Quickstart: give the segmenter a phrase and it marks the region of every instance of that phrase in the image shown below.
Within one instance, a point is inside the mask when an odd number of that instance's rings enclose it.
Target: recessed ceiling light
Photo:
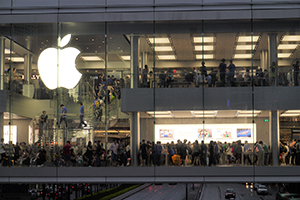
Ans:
[[[291,53],[278,53],[278,58],[289,58],[291,55]]]
[[[214,55],[212,54],[206,54],[200,55],[202,54],[197,54],[196,57],[196,59],[213,59],[214,57]]]
[[[195,46],[195,51],[203,51],[201,50],[206,51],[213,51],[214,50],[214,46],[212,45],[205,45],[201,46],[203,45],[197,45],[199,46]]]
[[[152,43],[161,44],[165,44],[170,43],[170,42],[169,38],[149,38],[150,43],[154,44]]]
[[[300,41],[300,35],[287,35],[283,37],[282,41]]]
[[[238,110],[240,111],[236,111],[240,114],[253,114],[251,113],[257,114],[262,112],[259,110]]]
[[[284,113],[299,113],[300,115],[300,110],[288,110]]]
[[[156,114],[154,115],[164,115],[171,114],[171,112],[169,111],[154,111],[156,112],[152,111],[150,111],[146,113],[148,113],[148,114],[152,115]]]
[[[238,114],[237,117],[256,117],[256,115],[248,114]]]
[[[214,41],[214,37],[194,37],[193,40],[194,38],[194,43],[203,43],[201,42],[206,43],[213,43]]]
[[[119,56],[124,60],[129,61],[130,60],[130,56]]]
[[[234,59],[247,59],[252,58],[252,54],[235,54],[234,57]]]
[[[236,50],[251,50],[255,49],[255,45],[237,45],[236,48]]]
[[[298,113],[299,114],[295,113],[284,113],[279,116],[284,117],[286,117],[299,116],[300,114]]]
[[[85,61],[99,61],[103,60],[103,59],[97,56],[81,56],[81,58]]]
[[[210,117],[217,117],[213,114],[211,115],[203,115],[205,116],[201,115],[196,115],[194,116],[200,118],[203,117],[205,118]]]
[[[15,57],[9,58],[11,57],[6,57],[7,60],[11,60],[13,62],[24,62],[24,58],[22,57]]]
[[[157,56],[159,60],[176,60],[176,59],[175,55],[159,55]]]
[[[256,43],[259,37],[260,36],[239,36],[238,38],[238,42],[252,42],[252,41]]]
[[[170,46],[155,46],[155,51],[173,51],[173,48]]]
[[[196,43],[203,43],[201,42],[206,43],[213,43],[215,39],[214,37],[195,37],[193,39],[195,44]]]
[[[290,50],[294,49],[299,45],[297,44],[280,44],[278,47],[279,50],[285,50],[290,49]]]

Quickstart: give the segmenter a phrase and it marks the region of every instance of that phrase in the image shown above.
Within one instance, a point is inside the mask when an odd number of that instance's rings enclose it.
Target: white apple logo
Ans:
[[[71,38],[71,34],[67,34],[61,41],[59,37],[58,41],[59,43],[58,48],[48,48],[43,51],[40,55],[38,59],[38,68],[40,76],[42,80],[46,87],[52,90],[58,87],[63,87],[69,89],[73,89],[77,85],[81,78],[82,74],[77,70],[75,66],[75,62],[76,58],[80,52],[79,50],[73,47],[61,49],[68,44]]]

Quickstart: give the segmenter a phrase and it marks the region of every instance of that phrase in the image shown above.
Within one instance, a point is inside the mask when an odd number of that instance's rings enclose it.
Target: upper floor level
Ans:
[[[75,22],[98,21],[136,21],[187,20],[213,20],[236,19],[266,19],[289,18],[299,18],[299,14],[298,10],[300,6],[298,1],[294,0],[287,0],[283,1],[273,0],[202,0],[177,1],[163,0],[145,0],[141,1],[135,0],[124,1],[108,0],[98,0],[100,1],[88,0],[85,1],[79,0],[72,1],[68,0],[51,0],[47,1],[41,0],[7,0],[0,3],[0,12],[1,16],[0,23],[20,23],[29,22],[33,23],[50,22]]]

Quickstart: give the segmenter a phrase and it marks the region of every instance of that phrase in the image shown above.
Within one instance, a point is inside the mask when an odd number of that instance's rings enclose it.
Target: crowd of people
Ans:
[[[270,148],[264,142],[260,140],[253,144],[250,144],[246,141],[242,144],[240,140],[232,143],[211,141],[206,145],[203,140],[199,143],[197,140],[193,143],[186,140],[163,144],[159,141],[153,142],[142,140],[138,154],[138,162],[139,166],[206,166],[229,165],[248,165],[267,166],[271,164],[271,155]],[[78,145],[69,141],[63,146],[56,146],[55,151],[51,148],[41,147],[37,144],[29,145],[23,142],[10,145],[5,143],[2,137],[0,144],[0,153],[1,157],[0,162],[1,166],[54,166],[58,167],[63,166],[69,167],[84,166],[96,167],[103,166],[127,166],[131,165],[130,151],[130,147],[129,143],[122,140],[115,140],[107,146],[107,152],[100,141],[94,142],[89,141],[87,145]],[[294,140],[287,144],[280,140],[279,159],[281,165],[300,165],[300,140]]]
[[[82,145],[72,144],[68,140],[64,146],[56,146],[54,151],[52,148],[45,147],[41,147],[39,143],[29,145],[24,142],[13,144],[12,146],[3,143],[3,137],[0,143],[0,153],[1,157],[0,162],[1,166],[25,166],[23,167],[35,166],[39,167],[46,166],[66,167],[87,166],[93,167],[104,166],[125,166],[130,165],[130,149],[129,144],[122,140],[118,142],[116,140],[109,146],[107,152],[100,141],[92,143],[90,140],[87,145]]]
[[[184,69],[177,70],[175,69],[161,70],[157,75],[159,80],[158,87],[172,87],[176,81],[176,77],[184,77],[184,82],[196,87],[202,86],[215,87],[250,86],[253,84],[255,86],[275,86],[275,84],[278,86],[299,86],[299,61],[292,65],[293,67],[287,71],[284,72],[278,71],[276,62],[272,62],[269,69],[263,69],[259,67],[252,70],[249,68],[237,68],[233,62],[233,60],[230,60],[228,66],[225,62],[225,59],[223,58],[220,63],[218,68],[213,68],[208,71],[207,67],[205,66],[205,62],[201,62],[201,67],[198,68],[194,67],[190,70]],[[141,75],[142,83],[142,87],[150,87],[151,83],[149,78],[147,85],[147,77],[153,77],[153,73],[151,70],[148,74],[148,66],[146,65],[143,70]],[[187,84],[182,83],[182,87]],[[277,76],[277,80],[275,80]]]
[[[155,144],[148,141],[143,140],[140,146],[140,153],[139,151],[142,166],[158,166],[162,165],[162,161],[168,165],[179,165],[183,166],[192,165],[208,166],[223,165],[227,165],[231,164],[240,165],[242,164],[247,165],[256,165],[261,166],[270,164],[269,147],[264,143],[261,140],[250,146],[246,140],[243,145],[240,140],[232,143],[211,141],[206,145],[203,140],[199,143],[197,139],[194,143],[189,142],[186,140],[182,141],[178,140],[176,144],[173,142],[162,145],[159,141]]]

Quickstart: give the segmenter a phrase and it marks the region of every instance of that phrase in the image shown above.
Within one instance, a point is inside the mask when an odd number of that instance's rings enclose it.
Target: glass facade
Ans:
[[[42,165],[53,166],[145,166],[197,166],[210,165],[242,166],[246,165],[261,166],[292,164],[298,164],[295,139],[299,139],[299,117],[297,88],[299,80],[299,43],[300,39],[298,20],[202,20],[196,21],[123,22],[8,24],[1,24],[0,34],[1,82],[0,86],[7,103],[2,111],[2,135],[4,146],[1,166],[25,166]],[[72,148],[70,157],[65,143],[69,141]]]

